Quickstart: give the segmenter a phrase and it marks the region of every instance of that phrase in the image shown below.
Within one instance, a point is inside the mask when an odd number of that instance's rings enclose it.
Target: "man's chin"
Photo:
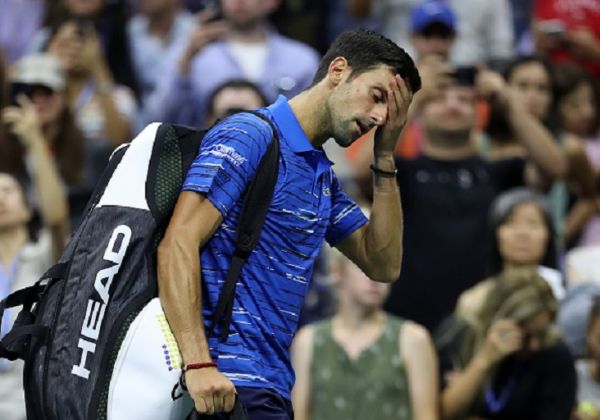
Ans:
[[[353,138],[347,137],[341,138],[343,139],[334,138],[335,141],[340,147],[345,148],[346,148],[352,145],[358,138],[359,137]]]
[[[335,141],[338,146],[345,148],[350,147],[350,145],[356,141],[356,139],[352,140],[345,139],[339,140],[336,137]]]

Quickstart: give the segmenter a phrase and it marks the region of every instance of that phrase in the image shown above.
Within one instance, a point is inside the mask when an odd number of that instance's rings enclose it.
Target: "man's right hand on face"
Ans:
[[[196,410],[201,414],[206,414],[211,415],[216,413],[232,411],[235,402],[236,394],[235,388],[232,382],[224,375],[215,368],[211,367],[194,370],[190,370],[185,373],[186,386],[190,395],[194,401]]]

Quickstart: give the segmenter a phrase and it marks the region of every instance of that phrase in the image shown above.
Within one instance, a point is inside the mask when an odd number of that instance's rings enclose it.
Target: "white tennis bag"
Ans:
[[[60,259],[35,285],[15,292],[0,303],[0,319],[5,308],[23,306],[14,325],[0,343],[0,356],[12,360],[19,358],[25,360],[24,383],[28,418],[38,420],[183,420],[193,408],[193,402],[178,384],[181,376],[181,357],[157,297],[156,250],[169,220],[189,167],[197,154],[205,132],[175,125],[154,123],[145,128],[133,141],[115,152],[97,185],[81,223]],[[252,112],[271,126],[273,136],[254,179],[247,188],[237,231],[238,235],[228,274],[213,315],[212,327],[220,326],[221,340],[227,339],[236,283],[243,265],[258,241],[277,178],[279,150],[277,131],[263,114]]]

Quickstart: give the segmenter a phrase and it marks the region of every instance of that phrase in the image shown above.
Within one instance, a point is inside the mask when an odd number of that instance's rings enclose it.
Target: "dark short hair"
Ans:
[[[227,80],[216,87],[210,94],[208,100],[208,104],[207,115],[214,113],[214,103],[217,96],[222,92],[227,89],[248,89],[252,91],[259,97],[261,101],[263,106],[267,106],[268,102],[267,98],[258,86],[258,85],[246,79],[240,78],[236,78]]]
[[[338,36],[325,54],[320,63],[313,81],[313,85],[321,81],[327,74],[330,63],[337,57],[345,57],[352,71],[351,79],[380,65],[387,65],[409,83],[412,93],[416,93],[421,87],[421,80],[417,69],[412,59],[408,53],[389,39],[378,33],[368,30],[361,29],[353,31],[347,31]]]
[[[559,114],[559,110],[560,102],[566,97],[587,83],[592,89],[596,108],[596,123],[589,135],[593,135],[600,126],[600,122],[598,117],[600,114],[600,91],[598,81],[586,70],[572,63],[566,62],[562,62],[554,65],[554,91],[553,114],[553,118],[555,122],[559,123],[560,119]]]
[[[13,172],[3,164],[0,164],[0,175],[5,175],[13,179],[17,185],[22,198],[23,203],[29,208],[32,208],[32,204],[30,201],[27,193],[28,189],[27,184],[27,180],[17,174]]]
[[[491,101],[488,121],[484,130],[488,136],[495,141],[500,142],[512,139],[514,135],[513,131],[508,121],[506,113],[506,108],[501,104],[496,101]],[[554,73],[551,64],[543,57],[536,55],[526,55],[517,57],[509,62],[503,70],[502,74],[507,84],[516,70],[522,66],[530,64],[538,64],[544,69],[549,78],[550,85],[549,90],[554,99]],[[542,122],[554,132],[554,127],[550,123],[553,119],[548,111],[548,114]]]
[[[552,66],[548,60],[541,56],[537,55],[525,55],[517,57],[509,62],[506,66],[503,72],[503,75],[506,81],[509,81],[516,69],[524,65],[531,64],[537,64],[543,67],[549,77],[552,88],[553,80],[553,75],[554,77]]]
[[[492,204],[490,209],[488,221],[488,239],[489,243],[487,265],[487,276],[494,276],[500,273],[503,268],[503,262],[501,257],[496,233],[499,227],[504,224],[519,205],[526,203],[533,203],[538,207],[543,217],[548,233],[548,242],[540,265],[552,268],[557,268],[557,252],[555,238],[555,231],[550,209],[548,203],[542,195],[525,187],[518,187],[507,191],[499,195]]]

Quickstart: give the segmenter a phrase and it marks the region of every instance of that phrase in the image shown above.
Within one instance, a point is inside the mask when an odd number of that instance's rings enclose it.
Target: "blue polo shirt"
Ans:
[[[284,96],[280,96],[275,103],[261,111],[271,119],[279,132],[280,142],[279,175],[260,240],[243,269],[237,286],[232,321],[232,333],[226,343],[219,343],[217,338],[208,338],[211,354],[218,364],[219,370],[228,376],[236,386],[271,388],[289,400],[294,378],[289,356],[289,347],[297,328],[300,313],[311,277],[314,263],[325,239],[334,246],[367,222],[366,218],[355,203],[341,189],[330,162],[322,150],[313,148]],[[200,252],[201,268],[203,279],[203,313],[207,329],[227,272],[234,247],[235,233],[245,189],[254,175],[271,138],[271,130],[268,124],[254,115],[244,113],[232,116],[211,129],[204,139],[200,150],[187,175],[183,189],[202,193],[223,214],[223,223]]]

